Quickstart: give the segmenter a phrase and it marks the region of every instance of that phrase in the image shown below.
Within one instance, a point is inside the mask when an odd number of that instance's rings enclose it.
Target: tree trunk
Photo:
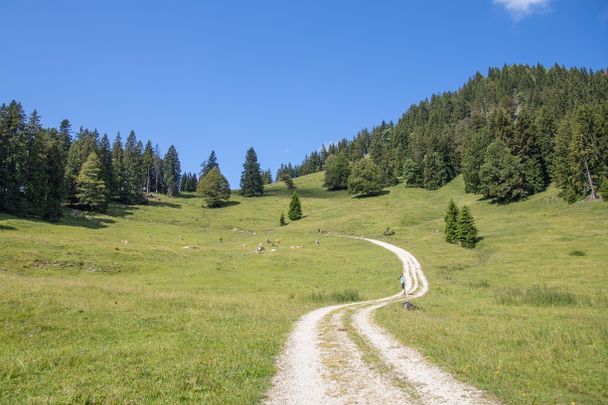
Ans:
[[[584,162],[586,171],[587,177],[591,191],[590,199],[596,199],[598,198],[596,190],[593,184],[590,172],[588,166],[587,160],[588,159],[584,158]]]

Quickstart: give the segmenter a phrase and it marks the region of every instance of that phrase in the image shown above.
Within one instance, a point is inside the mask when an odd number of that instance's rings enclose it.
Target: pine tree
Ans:
[[[458,217],[457,228],[457,239],[463,247],[470,248],[474,248],[477,242],[477,238],[478,232],[475,226],[474,220],[470,212],[469,208],[465,205],[461,210]]]
[[[337,155],[329,155],[326,160],[325,165],[325,174],[323,186],[330,190],[342,190],[347,188],[348,184],[348,178],[351,172],[350,163],[344,153],[340,153]]]
[[[293,221],[298,220],[302,218],[302,209],[300,200],[298,195],[297,192],[294,192],[289,206],[288,217],[289,219]]]
[[[177,151],[173,145],[171,145],[168,150],[163,160],[163,175],[164,181],[166,188],[166,194],[173,196],[179,196],[179,182],[181,174],[181,167]]]
[[[59,128],[59,135],[58,137],[62,152],[63,152],[64,160],[68,152],[72,141],[71,130],[71,125],[69,120],[65,119],[61,121]]]
[[[68,152],[66,165],[65,176],[66,192],[69,202],[76,202],[76,179],[82,166],[92,152],[97,150],[97,145],[98,133],[81,127],[75,139],[71,144]]]
[[[445,222],[445,238],[447,242],[452,243],[457,242],[458,238],[458,226],[459,210],[455,203],[453,199],[451,199],[449,204],[444,218]]]
[[[46,197],[48,192],[47,165],[47,153],[48,139],[40,124],[40,117],[35,109],[30,116],[25,128],[24,135],[27,153],[23,162],[23,185],[22,189],[23,193],[23,214],[35,216],[40,218],[44,216],[44,212],[46,204]]]
[[[206,176],[213,168],[218,167],[219,169],[219,164],[217,163],[217,159],[216,154],[214,150],[212,150],[209,157],[206,161],[201,164],[201,170],[200,177],[202,178]]]
[[[231,191],[227,180],[221,173],[218,166],[215,166],[202,178],[198,184],[197,191],[200,196],[205,200],[207,207],[212,208],[222,206],[230,197]]]
[[[379,193],[382,189],[382,181],[377,167],[371,159],[364,158],[355,163],[348,181],[348,193],[354,195],[371,195]]]
[[[264,187],[259,164],[257,160],[257,154],[253,148],[249,148],[247,152],[245,161],[243,165],[243,172],[242,172],[240,185],[241,189],[240,191],[243,196],[250,197],[262,196],[264,193]]]
[[[280,216],[280,222],[279,220],[280,226],[285,226],[287,224],[285,218],[283,211]]]
[[[92,152],[84,163],[76,180],[76,187],[77,191],[76,196],[79,205],[87,209],[94,211],[104,211],[107,207],[107,191],[105,183],[102,177],[102,170],[101,163],[96,152]]]

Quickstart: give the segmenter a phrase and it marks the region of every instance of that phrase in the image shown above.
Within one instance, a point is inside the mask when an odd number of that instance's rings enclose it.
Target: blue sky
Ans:
[[[485,74],[488,67],[514,63],[579,66],[596,69],[608,67],[608,0],[577,0],[365,1],[351,0],[263,1],[32,1],[0,1],[2,36],[0,71],[0,102],[21,101],[28,112],[37,108],[46,126],[56,126],[62,118],[68,118],[76,129],[81,126],[95,128],[113,138],[118,130],[125,136],[132,128],[142,140],[152,139],[164,151],[173,143],[179,152],[183,170],[194,172],[215,148],[222,169],[233,187],[237,187],[247,147],[255,146],[262,167],[275,170],[281,162],[299,162],[305,154],[323,143],[353,136],[358,130],[391,119],[396,121],[409,105],[440,91],[456,89],[478,70]]]

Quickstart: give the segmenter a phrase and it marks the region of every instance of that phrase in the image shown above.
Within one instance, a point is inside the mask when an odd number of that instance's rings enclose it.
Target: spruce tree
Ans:
[[[107,207],[107,191],[105,183],[102,176],[102,170],[101,163],[96,152],[92,152],[83,165],[76,180],[76,197],[79,205],[86,209],[94,211],[104,211]]]
[[[457,242],[458,238],[458,226],[459,210],[455,203],[453,199],[450,200],[444,219],[445,221],[445,238],[447,242],[452,243]]]
[[[62,215],[62,204],[65,196],[64,185],[65,148],[64,138],[60,137],[51,140],[48,148],[46,165],[47,169],[47,174],[48,190],[43,218],[50,221],[58,221]]]
[[[219,167],[215,166],[202,178],[198,184],[197,191],[200,196],[205,200],[207,207],[212,208],[222,206],[230,197],[231,191],[227,180],[220,172]]]
[[[127,192],[127,188],[125,185],[125,177],[124,156],[120,133],[117,133],[112,148],[112,166],[113,180],[111,184],[110,195],[124,202],[128,199]]]
[[[478,232],[475,226],[474,220],[470,212],[469,208],[465,205],[460,211],[458,218],[457,227],[457,239],[461,246],[468,248],[474,248],[477,242],[477,238]]]
[[[152,144],[150,140],[148,140],[145,146],[142,156],[142,169],[144,177],[144,185],[146,193],[150,193],[152,185],[153,177],[154,152]]]
[[[292,196],[292,198],[290,202],[288,214],[288,218],[293,221],[301,219],[303,214],[302,213],[302,209],[300,200],[298,195],[295,191]]]
[[[113,176],[112,153],[109,139],[107,135],[108,134],[104,134],[99,143],[98,148],[99,153],[99,157],[102,167],[102,176],[106,184],[107,190],[113,190]]]
[[[213,168],[218,167],[219,169],[219,164],[217,163],[217,159],[216,154],[214,150],[212,150],[209,157],[206,161],[201,164],[201,168],[200,177],[202,178],[206,176]]]
[[[166,189],[166,194],[172,196],[179,196],[179,182],[181,174],[181,167],[177,151],[173,145],[171,145],[168,150],[163,160],[163,176],[164,182]]]
[[[125,143],[123,156],[124,168],[124,185],[126,189],[125,195],[126,197],[126,203],[133,204],[137,204],[142,202],[144,198],[143,193],[144,173],[142,169],[142,161],[143,145],[137,141],[136,136],[134,131],[131,131]]]
[[[287,224],[285,218],[284,214],[285,213],[281,212],[280,219],[279,224],[280,222],[280,226],[285,226]]]
[[[264,187],[259,164],[257,160],[257,155],[254,149],[250,147],[247,152],[245,161],[243,165],[243,171],[241,177],[240,187],[241,187],[240,193],[246,197],[253,197],[262,196],[264,193]]]

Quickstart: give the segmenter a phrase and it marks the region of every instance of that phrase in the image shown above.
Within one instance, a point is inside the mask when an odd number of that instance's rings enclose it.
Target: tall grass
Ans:
[[[541,307],[552,306],[577,305],[578,300],[576,295],[566,290],[562,290],[545,286],[535,285],[523,291],[511,288],[505,289],[497,293],[495,297],[497,303],[504,305],[529,305]]]
[[[304,300],[310,302],[317,304],[337,303],[341,303],[363,301],[358,291],[350,289],[347,289],[342,291],[334,291],[330,293],[314,292],[304,296]]]

